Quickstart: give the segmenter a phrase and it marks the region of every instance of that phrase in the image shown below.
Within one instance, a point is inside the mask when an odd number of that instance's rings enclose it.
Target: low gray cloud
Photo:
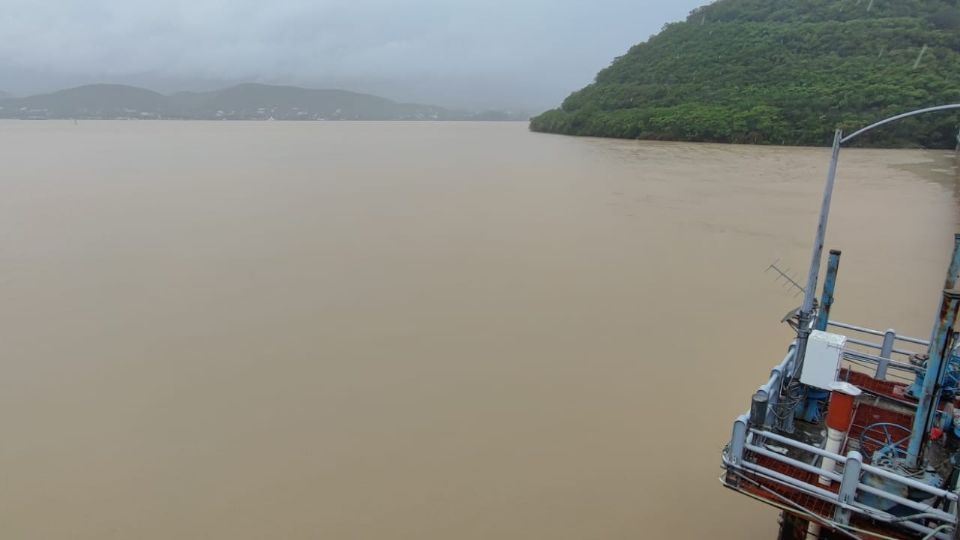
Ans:
[[[0,25],[0,88],[21,93],[48,90],[58,86],[104,81],[144,84],[165,92],[181,88],[195,89],[242,81],[337,87],[377,93],[396,99],[429,102],[458,106],[509,106],[535,108],[552,105],[572,90],[590,81],[597,70],[669,21],[679,19],[703,0],[512,0],[356,0],[164,0],[5,0]]]

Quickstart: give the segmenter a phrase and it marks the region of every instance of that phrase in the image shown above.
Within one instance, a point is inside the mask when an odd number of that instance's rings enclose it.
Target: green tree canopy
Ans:
[[[569,96],[560,107],[531,119],[531,130],[566,134],[647,139],[770,144],[828,145],[837,126],[848,131],[888,116],[920,107],[960,102],[960,0],[721,0],[694,10],[684,22],[667,24],[659,34],[633,47],[596,76],[595,82]],[[873,133],[860,143],[875,146],[919,146],[945,148],[955,146],[960,114],[942,114],[909,120]]]

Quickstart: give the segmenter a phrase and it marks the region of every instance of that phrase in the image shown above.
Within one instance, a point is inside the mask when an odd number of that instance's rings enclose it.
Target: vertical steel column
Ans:
[[[834,294],[841,254],[840,250],[830,250],[829,254],[828,263],[818,314],[815,325],[815,329],[822,331],[826,331],[828,323],[830,310],[834,300]]]
[[[810,322],[816,291],[830,209],[838,164],[840,147],[842,136],[842,131],[838,129],[835,134],[832,150],[832,155],[823,196],[818,225],[814,241],[806,286],[804,293],[804,300],[799,315],[797,362],[798,369],[802,368],[807,346],[807,342],[810,331]]]
[[[751,407],[750,411],[749,424],[753,427],[764,429],[766,428],[766,421],[769,397],[766,392],[759,390],[752,397]]]
[[[794,433],[794,413],[792,409],[798,401],[803,399],[804,388],[798,379],[802,372],[811,326],[818,279],[837,168],[842,137],[842,131],[837,129],[832,147],[832,155],[823,196],[817,229],[814,240],[806,286],[804,290],[804,300],[798,315],[797,344],[796,362],[789,383],[781,394],[779,410],[782,421],[780,428],[787,433]]]
[[[918,467],[920,451],[934,420],[938,400],[950,353],[949,347],[960,304],[960,290],[944,290],[938,322],[931,340],[929,350],[929,358],[921,394],[919,397],[907,453],[908,466]]]
[[[745,414],[740,416],[735,420],[728,449],[729,466],[735,468],[739,469],[742,463],[745,447],[748,430],[749,416]],[[739,478],[738,474],[729,474],[729,470],[725,476],[725,480],[728,485],[735,486],[739,485]]]
[[[896,338],[896,332],[892,329],[888,329],[885,333],[881,348],[880,356],[881,360],[879,361],[876,369],[875,378],[877,380],[885,380],[888,366],[892,353]]]
[[[952,259],[948,269],[944,287],[944,289],[953,289],[957,288],[957,282],[960,277],[960,234],[955,234],[955,241]]]
[[[839,504],[835,511],[834,518],[837,522],[845,525],[849,524],[851,513],[846,507],[854,502],[859,481],[862,465],[862,457],[860,453],[856,451],[850,451],[845,462],[840,489],[838,494]]]
[[[729,456],[731,464],[736,467],[740,467],[742,461],[746,439],[749,419],[748,415],[745,414],[740,416],[735,420],[731,439]]]
[[[949,357],[949,352],[946,348],[955,322],[958,299],[958,294],[955,290],[960,272],[960,234],[955,234],[953,252],[945,279],[943,296],[936,321],[932,331],[928,353],[927,367],[915,417],[908,449],[907,463],[913,467],[917,466],[921,449],[929,428],[929,424],[935,415],[930,412],[936,410],[934,391],[940,388],[945,371],[942,366],[944,359]]]

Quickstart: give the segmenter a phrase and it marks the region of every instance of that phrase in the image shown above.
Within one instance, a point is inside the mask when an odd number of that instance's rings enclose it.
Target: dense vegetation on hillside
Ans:
[[[685,22],[669,24],[657,35],[631,49],[598,74],[594,83],[570,95],[560,107],[532,119],[531,130],[568,134],[649,139],[774,144],[829,145],[834,128],[853,129],[890,115],[920,107],[960,102],[960,0],[721,0],[693,11]],[[863,140],[862,145],[954,147],[960,115],[950,113],[923,117],[883,129]]]

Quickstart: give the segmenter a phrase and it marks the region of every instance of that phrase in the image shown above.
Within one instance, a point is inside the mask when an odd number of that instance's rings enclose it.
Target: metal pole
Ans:
[[[878,362],[875,377],[876,380],[885,380],[890,357],[891,358],[896,339],[896,332],[892,329],[888,329],[885,333],[881,347],[880,356],[881,360]]]
[[[960,109],[960,104],[949,104],[916,110],[890,117],[865,127],[843,138],[841,143],[846,143],[862,134],[884,125],[897,121],[901,119],[927,113],[941,111],[956,109]]]
[[[741,468],[748,430],[749,416],[745,414],[740,416],[735,420],[729,447],[728,459],[731,467],[736,468]],[[739,478],[737,474],[731,475],[727,474],[725,479],[727,484],[734,487],[739,485]]]
[[[827,272],[825,278],[818,315],[816,320],[815,327],[817,330],[826,331],[829,319],[829,313],[834,300],[834,294],[841,254],[840,250],[831,250],[829,254]]]
[[[769,398],[766,392],[760,391],[758,390],[752,398],[750,413],[750,418],[749,422],[751,427],[764,428],[766,427],[766,423],[767,409]]]
[[[958,279],[960,279],[960,234],[955,234],[955,241],[953,255],[947,272],[944,289],[955,289],[957,284]]]
[[[799,315],[797,364],[799,369],[803,364],[810,328],[810,322],[815,296],[829,214],[839,157],[840,146],[842,138],[842,131],[838,129],[835,134],[832,150],[832,155],[822,201],[818,225],[814,241],[804,298]]]
[[[914,468],[918,466],[920,452],[924,441],[935,417],[935,412],[941,386],[945,372],[946,360],[949,356],[948,348],[953,327],[956,321],[958,308],[960,308],[960,291],[952,290],[944,290],[937,325],[934,331],[929,350],[929,359],[927,363],[927,368],[911,432],[907,453],[907,461],[909,466]]]
[[[955,322],[956,306],[951,306],[951,294],[956,295],[955,288],[960,275],[960,234],[955,234],[953,251],[944,282],[944,291],[938,315],[933,327],[928,352],[927,366],[915,416],[908,451],[908,464],[913,467],[917,466],[920,452],[934,416],[930,411],[935,411],[939,397],[938,393],[943,381],[945,361],[951,355],[946,348],[953,326],[953,321],[947,322],[952,317]]]
[[[850,522],[851,513],[849,509],[855,500],[862,467],[862,457],[860,453],[856,451],[850,451],[847,455],[847,459],[844,466],[843,475],[840,489],[838,495],[839,501],[835,510],[834,519],[839,523],[846,525]]]

